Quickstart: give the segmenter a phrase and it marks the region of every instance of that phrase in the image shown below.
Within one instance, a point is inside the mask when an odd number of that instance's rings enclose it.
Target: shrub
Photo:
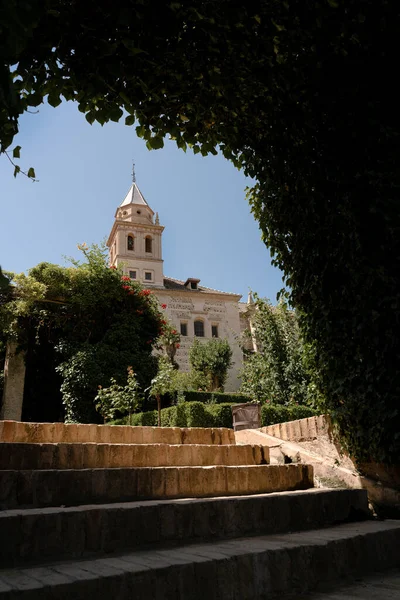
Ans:
[[[141,426],[157,426],[158,415],[157,411],[149,411],[147,412],[134,414],[131,418],[132,425]],[[114,421],[114,424],[128,424],[128,417],[125,417],[117,421]]]
[[[252,399],[249,395],[231,393],[215,392],[203,392],[192,390],[188,390],[190,391],[185,391],[185,398],[187,402],[194,402],[194,401],[206,403],[210,402],[212,399],[216,404],[225,403],[245,403],[251,401]]]
[[[187,427],[187,420],[186,407],[185,403],[179,404],[181,403],[178,403],[175,408],[176,408],[176,415],[175,426],[178,427]]]
[[[187,402],[166,408],[161,410],[161,423],[163,427],[221,427],[232,428],[233,424],[231,408],[233,403],[206,404],[199,402]],[[319,413],[309,407],[293,405],[289,406],[275,405],[263,405],[261,411],[262,426],[266,426],[278,423],[314,416]],[[150,411],[143,413],[139,413],[132,416],[132,425],[151,426],[157,426],[157,411]],[[113,424],[128,424],[128,419],[125,418],[113,421]]]
[[[279,423],[300,419],[317,415],[319,413],[310,407],[297,405],[291,405],[287,406],[281,405],[267,404],[269,405],[263,405],[261,409],[261,421],[263,427]]]
[[[161,426],[164,427],[175,427],[176,425],[176,409],[175,405],[170,407],[166,408],[161,411]]]
[[[232,404],[226,403],[219,403],[221,404],[210,405],[206,407],[207,412],[212,418],[212,427],[221,427],[232,428],[233,426],[232,409],[231,411]]]
[[[320,414],[320,412],[313,409],[307,406],[301,405],[294,405],[290,407],[291,420],[294,420],[306,418]]]
[[[185,410],[187,418],[187,427],[210,427],[208,416],[205,405],[200,402],[191,402],[185,404]]]

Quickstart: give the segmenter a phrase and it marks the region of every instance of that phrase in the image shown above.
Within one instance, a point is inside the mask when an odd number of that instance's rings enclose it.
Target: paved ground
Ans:
[[[289,600],[294,600],[298,598],[302,600],[363,600],[400,600],[400,569],[398,570],[375,574],[370,577],[358,580],[351,584],[347,584],[337,588],[333,591],[329,591],[310,594],[291,596]]]

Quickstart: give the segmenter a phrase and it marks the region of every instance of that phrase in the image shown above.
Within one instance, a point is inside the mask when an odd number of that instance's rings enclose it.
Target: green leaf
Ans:
[[[113,121],[114,122],[118,122],[123,115],[123,110],[117,107],[115,107],[110,111],[109,115],[109,119]]]
[[[60,105],[62,101],[59,94],[55,93],[50,93],[48,97],[48,102],[52,107],[56,107]]]
[[[26,100],[28,106],[32,106],[35,107],[40,105],[43,101],[43,97],[42,95],[38,93],[36,93],[28,95]]]
[[[134,42],[130,39],[125,39],[121,41],[127,50],[128,49],[130,54],[134,56],[138,54],[145,53],[143,49],[136,47]]]
[[[125,118],[125,125],[131,126],[134,125],[135,121],[135,117],[134,115],[130,115]]]
[[[95,115],[93,111],[89,111],[85,116],[85,117],[88,122],[88,123],[92,125],[95,120]]]
[[[136,134],[139,136],[137,137],[143,138],[145,137],[146,129],[143,125],[139,125],[141,126],[136,127]]]
[[[164,144],[164,142],[163,137],[159,136],[157,136],[153,138],[149,139],[146,145],[149,147],[148,144],[149,144],[151,149],[159,149],[163,148]]]
[[[14,169],[14,177],[18,176],[16,175],[20,172],[20,168],[17,164]]]
[[[13,150],[13,158],[17,158],[18,159],[20,158],[20,154],[21,146],[16,146]]]
[[[36,177],[36,176],[34,168],[30,167],[27,174],[29,178],[35,179]]]

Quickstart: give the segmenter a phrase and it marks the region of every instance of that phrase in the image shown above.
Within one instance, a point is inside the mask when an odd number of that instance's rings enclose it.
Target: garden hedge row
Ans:
[[[161,410],[161,425],[164,427],[224,427],[233,428],[231,407],[233,403],[206,404],[198,402],[186,402],[166,408]],[[304,418],[317,415],[316,411],[306,406],[295,405],[291,406],[273,405],[263,405],[261,410],[262,420],[262,426]],[[132,415],[131,420],[131,425],[140,426],[157,426],[158,420],[158,416],[157,411],[149,411]],[[128,424],[127,417],[114,421],[114,424]]]

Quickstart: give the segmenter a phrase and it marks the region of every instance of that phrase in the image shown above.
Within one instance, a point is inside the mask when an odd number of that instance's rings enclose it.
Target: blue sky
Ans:
[[[42,261],[65,264],[64,256],[80,256],[76,244],[99,242],[107,236],[112,226],[116,208],[124,198],[131,183],[132,160],[135,161],[138,186],[153,210],[159,212],[160,223],[166,227],[163,236],[164,275],[181,279],[197,276],[203,285],[226,291],[241,293],[246,299],[249,288],[274,301],[282,285],[281,272],[272,266],[269,252],[260,239],[260,232],[245,198],[245,187],[252,183],[221,156],[204,157],[177,149],[173,142],[167,141],[163,150],[148,151],[143,141],[136,136],[135,128],[123,124],[89,125],[74,103],[64,103],[55,109],[47,105],[40,106],[38,114],[26,114],[21,120],[17,143],[22,146],[20,168],[34,167],[39,182],[33,183],[23,176],[13,177],[13,169],[6,157],[0,157],[0,265],[6,270],[25,271]]]

